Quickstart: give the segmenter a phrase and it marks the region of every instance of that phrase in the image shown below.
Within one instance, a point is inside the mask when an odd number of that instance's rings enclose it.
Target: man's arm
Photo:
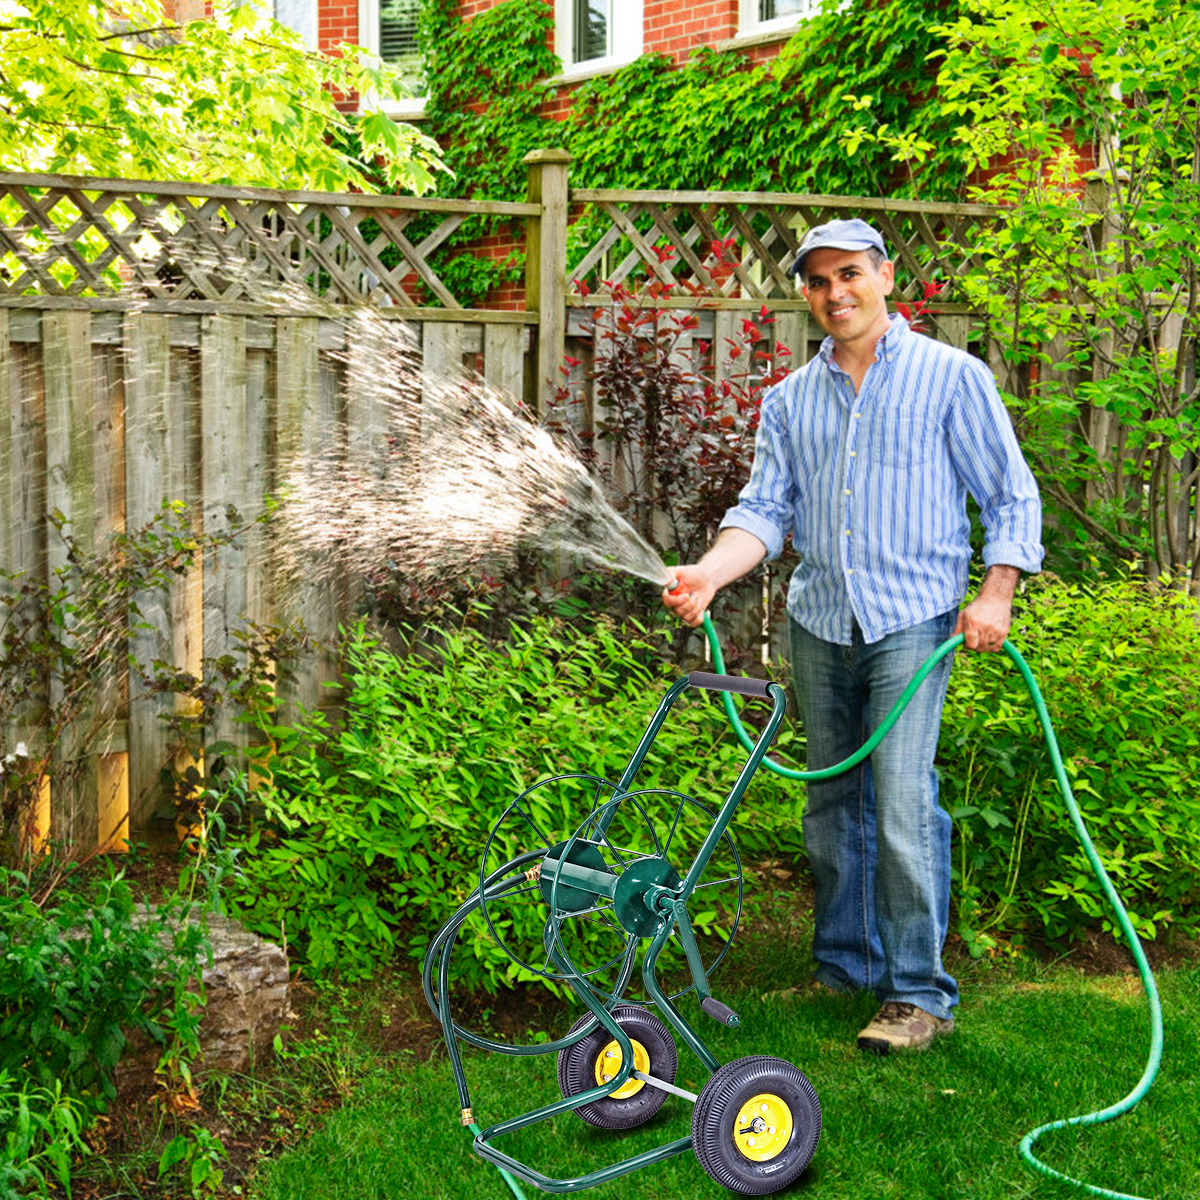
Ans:
[[[767,547],[758,537],[740,528],[727,526],[719,534],[713,545],[697,563],[670,568],[680,587],[674,592],[663,590],[663,603],[691,627],[699,626],[717,590],[747,573],[760,563],[767,555]]]
[[[996,652],[1000,650],[1011,626],[1011,603],[1022,572],[1014,566],[994,565],[988,568],[976,598],[960,612],[954,633],[963,633],[965,646],[972,651]]]
[[[980,506],[981,518],[987,534],[983,551],[986,574],[977,595],[960,613],[956,627],[969,650],[999,651],[1010,629],[1012,599],[1022,573],[1038,572],[1044,552],[1040,543],[1041,505],[1036,482],[1022,455],[1009,418],[991,376],[984,365],[973,361],[965,372],[950,415],[951,452],[960,475]]]

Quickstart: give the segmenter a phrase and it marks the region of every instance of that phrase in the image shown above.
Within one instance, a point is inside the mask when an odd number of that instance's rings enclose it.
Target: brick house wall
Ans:
[[[794,26],[769,34],[737,39],[740,0],[644,0],[643,19],[643,54],[667,54],[678,62],[684,61],[693,50],[701,46],[723,46],[741,39],[748,62],[756,63],[772,59],[794,30]],[[318,0],[319,49],[330,50],[342,41],[366,45],[370,36],[359,28],[358,0]],[[575,68],[567,71],[567,79],[542,111],[544,116],[562,120],[570,111],[572,93],[580,81],[570,78],[581,73]],[[505,0],[463,0],[456,7],[456,14],[466,21],[501,4]],[[202,0],[177,0],[178,4],[198,3]]]
[[[164,15],[167,19],[181,24],[190,21],[209,17],[213,14],[211,0],[163,0]]]
[[[738,9],[737,0],[711,0],[699,3],[682,3],[678,0],[647,0],[644,7],[644,29],[645,49],[647,53],[667,53],[678,60],[684,58],[691,49],[700,45],[711,45],[734,36],[737,29]]]
[[[728,48],[733,44],[746,55],[748,64],[772,59],[793,31],[795,26],[764,35],[738,39],[739,0],[643,0],[642,54],[664,54],[681,64],[696,47]],[[331,54],[343,43],[369,45],[372,39],[369,31],[360,28],[360,0],[316,0],[316,49]],[[586,64],[566,69],[563,83],[553,91],[540,111],[545,118],[560,121],[570,116],[575,91],[584,79],[606,72],[588,69]],[[167,18],[182,22],[212,16],[212,0],[162,0]],[[472,245],[473,253],[503,263],[517,248],[510,237],[489,236]],[[503,285],[486,298],[488,308],[520,310],[524,307],[524,287],[516,283]],[[455,11],[464,21],[498,6],[505,0],[461,0]],[[336,104],[345,111],[355,111],[358,102],[355,96],[337,97]],[[398,114],[419,124],[420,118]],[[545,0],[552,7],[555,0]]]
[[[359,16],[357,0],[319,0],[317,11],[318,45],[317,49],[328,52],[344,42],[359,44]]]

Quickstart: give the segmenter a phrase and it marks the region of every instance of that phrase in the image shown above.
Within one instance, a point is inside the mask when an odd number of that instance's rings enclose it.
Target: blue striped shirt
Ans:
[[[1031,573],[1041,569],[1041,505],[1036,483],[1024,460],[989,369],[968,354],[911,331],[902,316],[894,315],[856,396],[850,377],[833,360],[833,340],[827,337],[818,356],[765,395],[750,479],[720,525],[744,529],[763,541],[770,559],[779,556],[788,533],[802,558],[789,583],[788,613],[815,636],[832,643],[850,644],[853,617],[868,644],[954,608],[966,594],[970,554],[967,492],[978,501],[986,534],[983,563],[1009,565]]]

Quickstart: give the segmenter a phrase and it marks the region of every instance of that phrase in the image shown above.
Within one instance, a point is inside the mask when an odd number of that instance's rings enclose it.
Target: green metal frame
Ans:
[[[568,1179],[550,1178],[500,1150],[492,1143],[503,1136],[611,1095],[626,1083],[635,1066],[632,1044],[591,985],[581,978],[556,944],[555,902],[561,882],[564,898],[576,891],[614,898],[620,877],[588,865],[569,861],[581,830],[542,862],[543,879],[550,874],[549,898],[552,911],[544,932],[547,952],[585,1006],[620,1045],[623,1063],[611,1082],[484,1128],[473,1140],[478,1156],[548,1192],[582,1191],[691,1149],[690,1135],[588,1174]],[[725,833],[782,720],[786,704],[784,689],[773,683],[766,688],[774,707],[765,729],[758,738],[685,877],[678,884],[648,883],[642,900],[658,924],[643,955],[642,974],[647,993],[682,1042],[711,1073],[721,1065],[660,986],[655,970],[658,957],[677,926],[700,1001],[710,997],[703,965],[687,913],[687,904],[720,840]],[[661,702],[619,780],[614,795],[581,828],[594,827],[601,836],[607,832],[618,805],[630,791],[634,779],[675,701],[691,685],[687,676],[673,685]],[[455,1032],[446,1003],[445,967],[449,956],[444,956],[440,986],[441,1012],[449,1043],[454,1041]],[[596,1028],[590,1023],[565,1044],[574,1044]],[[627,968],[640,947],[640,939],[633,942]],[[622,980],[627,982],[628,970],[622,970]],[[613,1005],[620,997],[605,998]]]

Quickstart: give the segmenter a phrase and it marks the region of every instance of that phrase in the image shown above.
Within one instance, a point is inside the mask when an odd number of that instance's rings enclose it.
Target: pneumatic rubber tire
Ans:
[[[645,1009],[634,1005],[618,1005],[611,1010],[611,1014],[623,1031],[643,1047],[650,1060],[645,1073],[669,1083],[674,1083],[677,1067],[677,1052],[671,1033],[659,1018]],[[622,1098],[608,1096],[573,1110],[583,1121],[600,1128],[614,1130],[634,1128],[649,1120],[665,1102],[667,1092],[642,1083],[633,1095]],[[614,1039],[604,1026],[598,1026],[595,1031],[574,1045],[559,1052],[557,1060],[558,1079],[564,1099],[597,1087],[596,1066],[598,1058]],[[567,1037],[594,1019],[589,1012],[574,1023]]]
[[[737,1059],[719,1068],[701,1090],[692,1116],[692,1139],[694,1151],[703,1169],[724,1188],[745,1195],[761,1195],[778,1191],[800,1177],[816,1151],[821,1129],[821,1111],[816,1091],[805,1075],[786,1060],[763,1055]],[[764,1161],[752,1161],[734,1141],[743,1107],[751,1099],[766,1094],[785,1104],[793,1127],[786,1139]]]

